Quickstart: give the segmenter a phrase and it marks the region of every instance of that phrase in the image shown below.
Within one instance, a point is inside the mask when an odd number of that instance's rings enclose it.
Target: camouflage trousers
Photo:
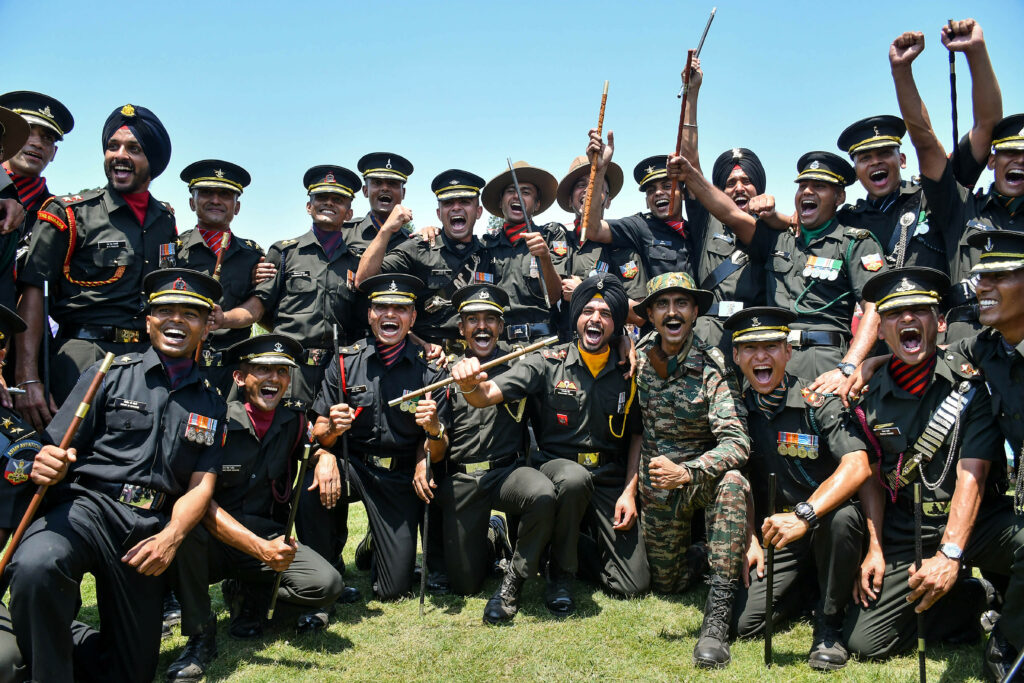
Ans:
[[[739,580],[745,547],[745,530],[749,483],[739,471],[731,470],[716,478],[709,478],[696,471],[697,478],[683,488],[669,491],[656,489],[651,486],[645,461],[641,476],[641,526],[646,546],[653,590],[664,593],[676,593],[685,590],[698,576],[692,576],[685,555],[691,541],[691,522],[696,510],[705,509],[706,531],[708,542],[708,558],[712,573],[728,580]]]

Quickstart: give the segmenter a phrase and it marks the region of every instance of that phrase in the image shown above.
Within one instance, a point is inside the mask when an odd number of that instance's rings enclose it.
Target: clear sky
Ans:
[[[180,169],[201,158],[223,158],[243,165],[254,176],[232,229],[265,245],[308,230],[301,176],[312,165],[331,162],[355,169],[357,158],[370,151],[400,152],[416,165],[405,198],[417,225],[437,224],[430,180],[446,168],[461,167],[490,179],[504,168],[507,155],[546,168],[560,179],[586,144],[586,131],[596,123],[603,80],[611,81],[604,127],[616,131],[616,160],[626,169],[627,185],[608,213],[612,217],[642,210],[644,201],[630,178],[638,160],[674,148],[679,112],[679,76],[687,48],[695,46],[713,3],[674,0],[560,2],[527,0],[508,3],[407,1],[306,3],[266,2],[13,2],[0,2],[0,24],[8,37],[3,90],[34,89],[56,96],[71,109],[77,122],[46,173],[52,191],[66,193],[103,185],[100,130],[110,111],[128,102],[153,109],[169,129],[174,148],[169,167],[150,187],[156,197],[175,205],[180,230],[194,226]],[[939,41],[939,28],[949,17],[962,18],[966,3],[942,1],[862,2],[714,0],[719,10],[701,55],[706,77],[699,104],[700,146],[706,171],[719,151],[739,145],[755,149],[767,168],[769,192],[778,195],[780,208],[791,211],[796,158],[812,149],[834,150],[839,131],[857,118],[882,113],[898,113],[887,61],[888,44],[903,30],[924,30],[927,46],[914,71],[943,144],[951,142],[948,54]],[[1024,2],[975,0],[969,10],[982,25],[1001,87],[1006,115],[1024,110],[1019,48]],[[970,74],[962,54],[957,61],[961,135],[971,126]],[[361,196],[353,203],[357,217],[368,210]],[[542,218],[565,220],[557,205]],[[908,140],[909,174],[917,165]]]

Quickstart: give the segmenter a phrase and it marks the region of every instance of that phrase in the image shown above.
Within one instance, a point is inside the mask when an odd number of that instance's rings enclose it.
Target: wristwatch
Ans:
[[[850,377],[854,372],[856,370],[856,366],[854,364],[845,362],[839,362],[836,367],[847,377]]]
[[[818,526],[818,519],[816,514],[812,505],[806,502],[799,502],[794,508],[794,514],[801,519],[808,523],[809,526],[812,530]]]
[[[444,435],[445,431],[444,425],[442,422],[440,425],[440,429],[436,436],[432,435],[428,432],[426,432],[426,437],[433,441],[438,441],[442,439]]]
[[[959,561],[962,559],[963,551],[960,547],[952,543],[944,543],[939,547],[938,551],[949,559]]]

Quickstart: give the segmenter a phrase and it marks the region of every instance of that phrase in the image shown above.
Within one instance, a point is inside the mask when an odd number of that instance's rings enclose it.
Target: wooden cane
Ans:
[[[583,208],[583,214],[580,233],[580,245],[586,242],[586,232],[588,225],[588,218],[594,191],[594,186],[599,158],[599,153],[594,153],[590,160],[591,164],[588,183]],[[607,99],[609,81],[605,79],[599,112],[597,131],[598,138],[601,139]]]
[[[88,413],[92,402],[106,374],[114,361],[115,355],[111,353],[107,353],[103,360],[97,373],[92,380],[69,425],[59,445],[60,450],[68,449],[80,425]],[[45,485],[40,485],[35,492],[12,537],[0,562],[0,575],[2,575],[41,503],[43,497],[49,487]]]
[[[308,468],[311,445],[311,441],[305,445],[297,477],[297,483],[294,490],[292,504],[285,530],[285,543],[290,540],[294,527],[295,520],[303,487],[304,477]],[[283,571],[276,574],[267,615],[267,621],[272,620],[283,575]]]
[[[690,73],[695,53],[695,49],[689,49],[687,55],[686,64],[683,75],[684,82],[682,92],[682,103],[680,109],[680,113],[675,151],[676,156],[682,154],[682,141],[685,125],[685,119],[686,109],[689,87]],[[673,183],[670,204],[672,216],[682,216],[680,183]]]

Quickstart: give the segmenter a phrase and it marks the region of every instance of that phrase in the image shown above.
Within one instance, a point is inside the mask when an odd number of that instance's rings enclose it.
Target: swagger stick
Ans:
[[[530,217],[527,212],[516,173],[510,158],[508,156],[507,161],[520,207],[524,217],[526,230],[532,232],[535,230]],[[541,288],[543,290],[545,305],[550,311],[551,305],[550,298],[547,289],[542,266],[535,256],[533,258],[537,265],[538,272]]]
[[[291,538],[304,481],[304,477],[308,468],[309,459],[312,442],[308,442],[304,448],[297,478],[297,484],[294,488],[293,499],[285,530],[285,542],[287,543]],[[276,574],[267,615],[268,620],[272,620],[283,575],[283,571]]]
[[[766,668],[771,668],[773,659],[772,642],[774,619],[774,557],[775,549],[774,545],[769,544],[766,549],[766,570],[765,627],[764,660]],[[769,499],[768,512],[770,517],[775,513],[776,491],[776,473],[769,473]]]
[[[717,7],[713,7],[695,52],[695,57],[699,57],[703,45],[717,10]],[[682,98],[684,94],[686,85],[684,80],[684,84],[677,95],[677,98]]]
[[[73,418],[59,444],[59,448],[63,450],[68,449],[78,429],[89,410],[92,402],[107,372],[114,361],[115,355],[108,352],[91,382],[83,398],[75,412]],[[46,485],[39,485],[14,533],[0,562],[0,575],[2,575],[32,519],[37,511],[48,488]]]
[[[509,361],[558,341],[558,336],[552,336],[536,342],[525,347],[480,365],[480,370],[486,370]],[[453,383],[453,378],[449,377],[403,395],[388,402],[388,407],[394,407],[405,401],[418,397]]]
[[[424,502],[424,518],[423,525],[421,575],[420,584],[419,607],[419,617],[424,616],[425,595],[428,571],[428,549],[429,527],[429,503]],[[432,471],[431,472],[430,452],[429,447],[426,447],[426,470],[425,475],[428,488],[430,484]]]
[[[230,243],[231,235],[230,231],[224,231],[220,244],[220,248],[217,254],[214,269],[212,275],[213,278],[219,282],[220,276],[222,261]],[[194,361],[199,362],[203,345],[202,340],[197,347],[195,352]]]
[[[923,560],[922,525],[922,491],[920,482],[915,482],[913,491],[914,503],[915,571],[920,571]],[[921,683],[926,683],[926,655],[925,630],[925,615],[920,611],[917,615],[917,643],[919,666],[919,679]]]
[[[957,95],[956,86],[955,59],[955,53],[949,50],[949,72],[951,100],[952,125],[953,137],[953,149],[955,150],[959,142],[958,127]],[[952,38],[953,23],[953,19],[948,19],[948,26]]]
[[[42,378],[45,402],[47,409],[49,409],[50,399],[50,362],[49,355],[52,332],[49,320],[49,293],[48,280],[43,280],[43,337]]]
[[[346,380],[344,360],[340,352],[337,323],[332,326],[333,332],[334,350],[334,354],[337,358],[339,363],[340,382],[339,391],[339,403],[345,403],[346,399]],[[348,431],[346,431],[342,436],[342,448],[344,473],[346,488],[346,499],[351,499],[351,486],[350,481],[349,458]],[[358,407],[355,411],[353,419],[357,418],[363,407]]]
[[[580,244],[582,245],[586,239],[586,232],[588,225],[588,218],[594,191],[594,186],[599,154],[595,153],[590,160],[591,164],[583,209],[583,215],[580,233]],[[599,112],[599,118],[597,128],[597,134],[599,139],[602,137],[603,125],[607,99],[609,81],[605,80],[603,90]]]

